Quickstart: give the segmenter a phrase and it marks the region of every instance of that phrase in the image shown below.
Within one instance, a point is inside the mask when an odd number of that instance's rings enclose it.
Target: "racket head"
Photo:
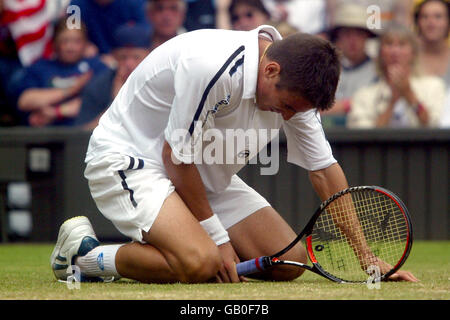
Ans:
[[[386,189],[375,186],[360,186],[346,189],[334,195],[324,202],[313,217],[313,222],[306,235],[306,247],[309,258],[317,272],[334,281],[350,283],[355,282],[381,281],[387,279],[401,267],[406,260],[412,247],[412,226],[407,208],[397,195]],[[371,254],[358,252],[356,248],[344,233],[345,228],[357,230],[363,234]],[[388,264],[377,269],[379,259]],[[358,255],[366,261],[363,265]],[[352,211],[356,214],[347,214]]]

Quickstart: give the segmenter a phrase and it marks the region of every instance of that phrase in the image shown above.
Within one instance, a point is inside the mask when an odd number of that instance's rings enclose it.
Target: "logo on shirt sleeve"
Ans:
[[[208,110],[204,120],[202,123],[202,128],[204,127],[207,122],[209,116],[214,115],[219,111],[225,107],[225,106],[229,105],[230,101],[230,95],[226,95],[228,96],[217,102],[212,108]]]
[[[230,101],[230,95],[227,95],[227,97],[223,99],[216,103],[210,111],[213,115],[214,114],[217,112],[225,106],[229,105]]]

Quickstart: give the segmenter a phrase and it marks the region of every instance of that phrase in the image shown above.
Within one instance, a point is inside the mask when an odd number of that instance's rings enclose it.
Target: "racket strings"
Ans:
[[[315,258],[325,271],[346,281],[366,281],[368,277],[367,271],[370,266],[376,266],[381,274],[385,274],[395,266],[402,257],[409,232],[407,222],[400,208],[395,201],[385,194],[372,190],[358,190],[357,192],[347,193],[336,199],[325,209],[316,222],[312,234],[312,245]]]

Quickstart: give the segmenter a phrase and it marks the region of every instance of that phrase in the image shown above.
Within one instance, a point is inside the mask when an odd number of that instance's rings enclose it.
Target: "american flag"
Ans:
[[[51,17],[48,9],[46,0],[5,0],[0,22],[7,26],[14,41],[22,65],[27,66],[31,64],[42,57],[50,57],[52,53],[52,45],[53,27],[51,21]]]

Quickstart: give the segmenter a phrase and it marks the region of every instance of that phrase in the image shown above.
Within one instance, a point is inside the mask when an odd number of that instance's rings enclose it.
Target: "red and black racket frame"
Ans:
[[[260,257],[237,264],[238,275],[245,275],[260,272],[277,265],[291,265],[307,269],[332,281],[340,283],[367,283],[367,281],[352,281],[344,280],[332,275],[324,270],[318,262],[314,254],[312,244],[312,232],[316,221],[320,215],[328,206],[332,202],[343,195],[357,191],[372,191],[381,193],[388,197],[395,202],[401,211],[407,223],[407,236],[405,248],[402,256],[394,267],[388,272],[380,276],[379,279],[372,279],[372,281],[385,281],[403,265],[407,258],[411,250],[413,241],[411,220],[406,206],[399,197],[387,189],[377,186],[358,186],[345,189],[335,194],[321,204],[305,227],[300,233],[288,246],[273,255]],[[293,261],[280,260],[279,258],[287,252],[299,242],[305,236],[306,247],[308,256],[313,265],[311,266],[299,262]]]

